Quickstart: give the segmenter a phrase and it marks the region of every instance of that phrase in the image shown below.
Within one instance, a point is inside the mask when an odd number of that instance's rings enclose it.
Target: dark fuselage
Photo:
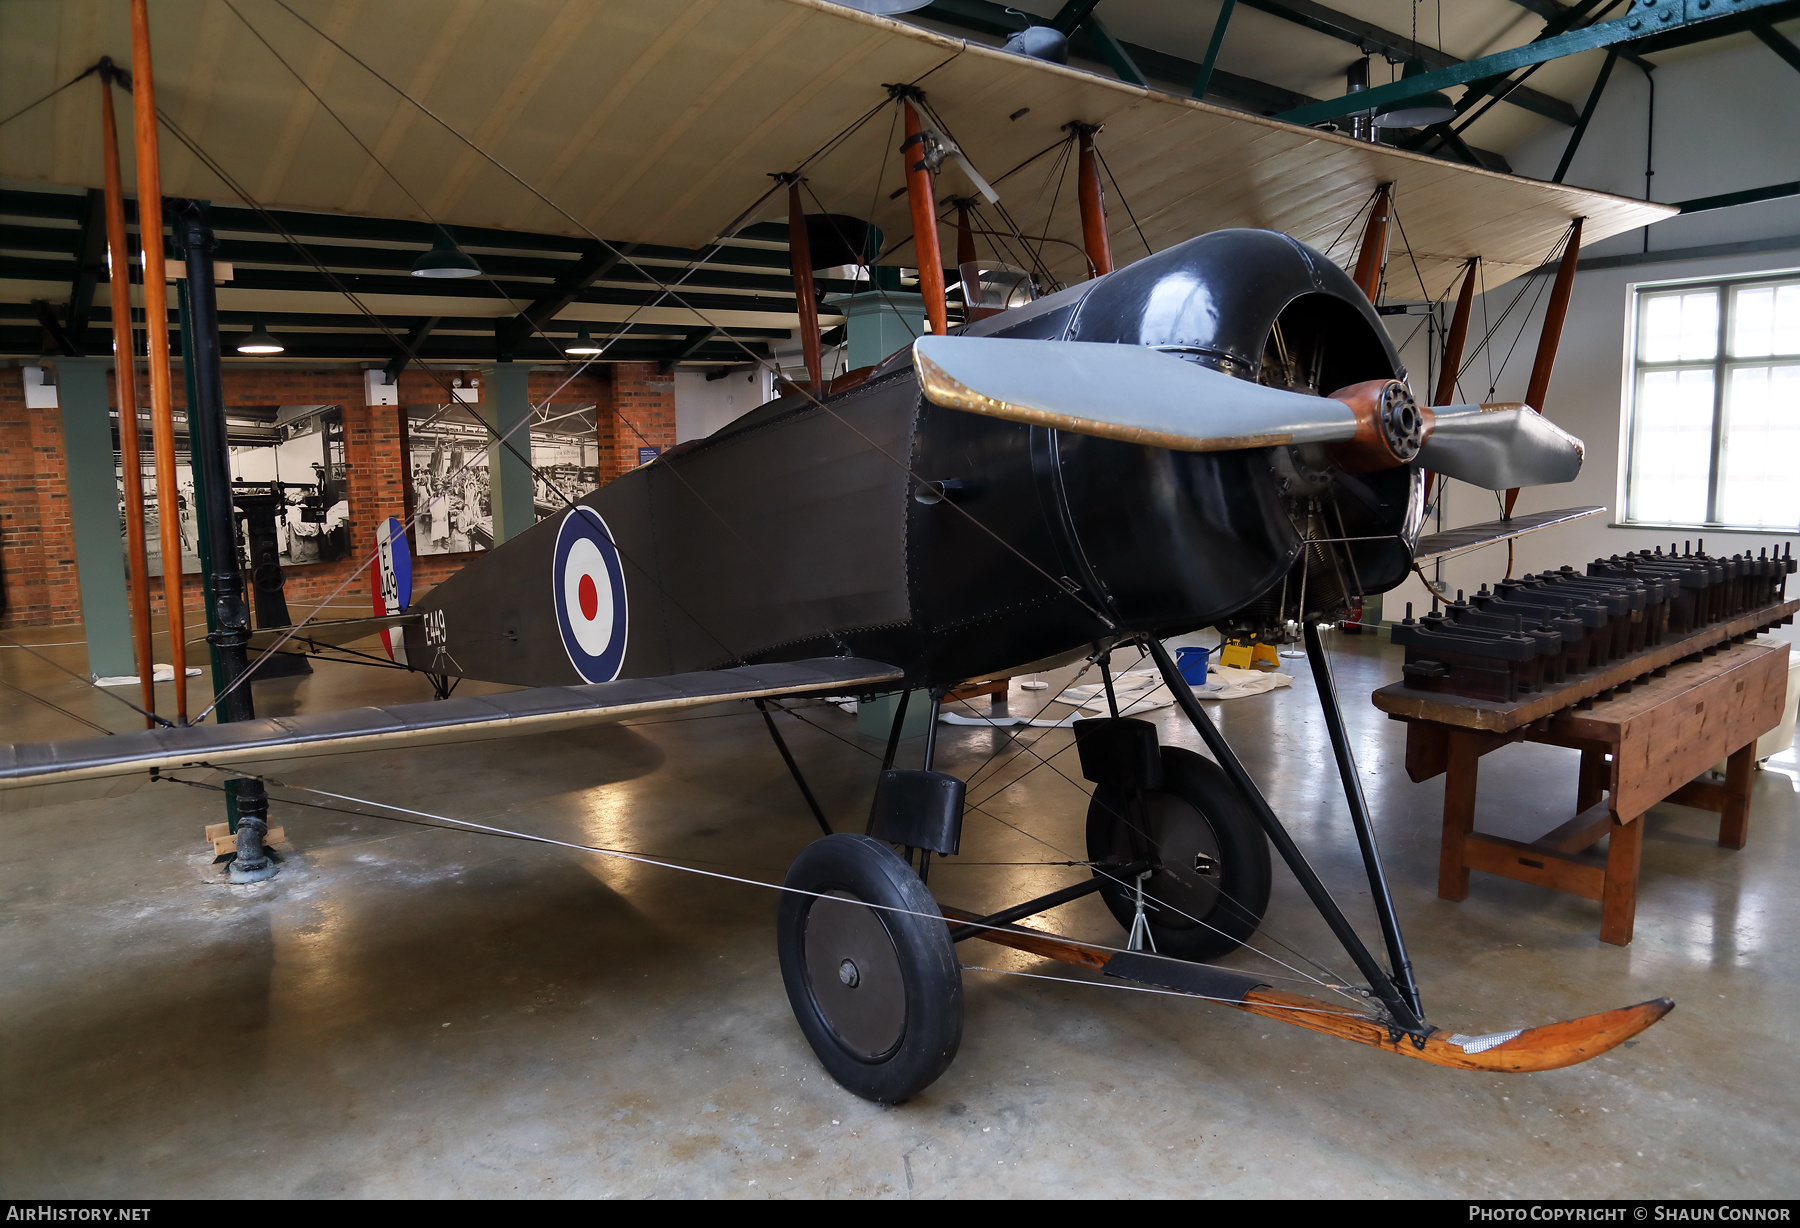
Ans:
[[[1134,631],[1171,635],[1224,620],[1265,597],[1296,569],[1310,505],[1299,497],[1275,449],[1186,454],[1000,421],[926,403],[903,351],[861,385],[820,405],[798,394],[770,404],[582,498],[612,536],[628,610],[617,677],[647,677],[738,664],[850,654],[903,666],[912,685],[939,685],[1053,659]],[[1273,333],[1310,354],[1311,378],[1326,388],[1402,373],[1376,317],[1342,272],[1302,245],[1270,231],[1229,231],[1208,235],[969,330],[993,335],[1159,345],[1243,378],[1258,378]],[[565,510],[467,567],[417,603],[428,618],[408,631],[408,658],[417,668],[532,686],[587,681],[566,645],[574,606],[556,549]],[[1351,547],[1343,559],[1361,591],[1381,591],[1404,576],[1417,530],[1417,476],[1404,470],[1333,479],[1331,536],[1387,536],[1388,541]]]

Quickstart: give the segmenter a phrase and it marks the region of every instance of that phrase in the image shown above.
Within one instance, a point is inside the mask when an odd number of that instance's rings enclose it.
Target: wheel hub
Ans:
[[[900,1044],[906,1029],[906,994],[898,955],[893,940],[876,912],[847,892],[834,891],[816,900],[808,911],[805,932],[805,954],[811,992],[821,1017],[847,1048],[865,1061],[876,1061]]]

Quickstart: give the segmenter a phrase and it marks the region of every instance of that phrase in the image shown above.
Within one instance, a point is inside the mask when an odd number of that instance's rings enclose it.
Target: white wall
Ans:
[[[721,379],[709,381],[703,371],[676,370],[675,374],[676,434],[678,443],[705,437],[731,421],[768,400],[772,394],[772,376],[763,368],[733,369]]]
[[[1623,508],[1621,472],[1628,311],[1635,285],[1800,268],[1800,198],[1678,216],[1649,228],[1650,251],[1796,235],[1784,250],[1578,273],[1546,406],[1546,414],[1588,444],[1583,473],[1573,484],[1522,490],[1517,507],[1526,512],[1594,503],[1608,506],[1608,514],[1518,538],[1514,573],[1535,571],[1704,535],[1711,554],[1730,554],[1784,541],[1780,535],[1609,528]],[[1653,199],[1677,201],[1800,179],[1800,75],[1756,41],[1669,63],[1657,70]],[[1642,72],[1621,61],[1568,176],[1569,183],[1643,197],[1647,91]],[[1509,361],[1501,365],[1519,327],[1516,313],[1495,339],[1493,392],[1490,397],[1486,357],[1478,357],[1460,389],[1468,400],[1522,400],[1535,353],[1548,277],[1512,282],[1485,295],[1487,318],[1496,318],[1523,284],[1527,301],[1539,300]],[[1548,178],[1562,153],[1569,129],[1554,124],[1506,154],[1521,174]],[[1504,544],[1448,561],[1442,571],[1451,586],[1472,589],[1507,570]],[[1497,518],[1494,496],[1458,483],[1445,499],[1446,528]],[[1385,597],[1383,618],[1398,619],[1404,602],[1429,603],[1426,588],[1415,579]],[[1429,396],[1422,332],[1404,354],[1416,394]],[[1586,255],[1638,252],[1645,248],[1641,229],[1588,247]],[[1398,342],[1418,320],[1412,316],[1388,319]],[[1484,302],[1477,298],[1470,344],[1482,334]],[[1800,550],[1800,532],[1789,536]]]

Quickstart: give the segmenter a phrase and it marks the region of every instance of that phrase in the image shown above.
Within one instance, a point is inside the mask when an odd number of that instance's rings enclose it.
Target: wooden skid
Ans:
[[[1450,1068],[1503,1073],[1520,1073],[1558,1069],[1597,1057],[1644,1031],[1674,1008],[1673,1000],[1662,998],[1589,1016],[1520,1031],[1516,1036],[1473,1054],[1438,1029],[1420,1045],[1404,1034],[1395,1040],[1387,1027],[1369,1016],[1339,1005],[1261,986],[1247,993],[1241,1003],[1224,1003],[1253,1014]],[[1082,967],[1104,971],[1115,953],[1106,949],[1020,926],[1008,926],[978,933],[980,939]],[[948,922],[976,921],[978,915],[944,907]]]

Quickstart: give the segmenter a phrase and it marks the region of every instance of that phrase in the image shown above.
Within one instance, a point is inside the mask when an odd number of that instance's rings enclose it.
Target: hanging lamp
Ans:
[[[263,355],[283,353],[286,347],[266,331],[260,317],[253,317],[253,330],[236,347],[237,353],[251,355]]]
[[[1389,107],[1379,110],[1373,120],[1377,128],[1421,128],[1451,120],[1456,116],[1455,106],[1447,95],[1440,91],[1429,91],[1418,95],[1403,99]],[[1406,61],[1402,71],[1401,82],[1424,75],[1429,71],[1423,59],[1415,57]]]
[[[564,353],[569,356],[584,357],[596,356],[602,353],[602,347],[592,340],[589,328],[581,328],[578,333],[576,340],[564,348]]]
[[[427,278],[457,279],[481,276],[481,270],[474,260],[461,250],[445,228],[439,225],[433,247],[415,261],[410,275]]]

